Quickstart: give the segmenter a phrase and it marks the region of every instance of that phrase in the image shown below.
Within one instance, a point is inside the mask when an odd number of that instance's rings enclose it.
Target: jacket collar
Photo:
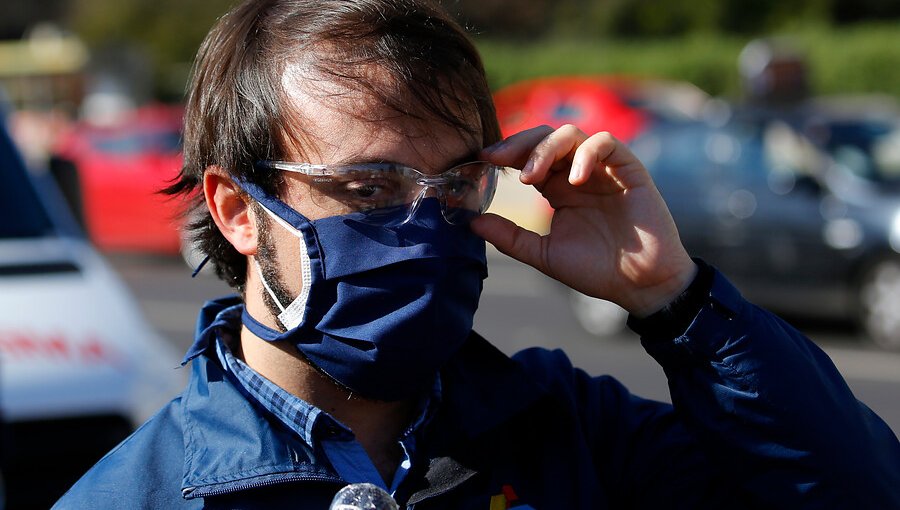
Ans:
[[[310,447],[279,422],[264,415],[240,389],[240,384],[213,359],[206,356],[199,356],[193,360],[191,381],[182,399],[183,424],[185,453],[182,490],[185,497],[190,498],[232,492],[292,480],[304,480],[340,483],[340,479],[326,464],[319,461]]]
[[[243,307],[243,303],[240,297],[236,295],[230,295],[206,302],[199,313],[195,330],[195,340],[183,358],[182,365],[185,365],[205,352],[209,347],[213,345],[219,328],[223,328],[238,331],[240,327],[240,318]]]
[[[327,465],[317,460],[310,447],[278,421],[265,416],[252,402],[233,375],[222,369],[214,352],[215,339],[223,330],[238,334],[243,304],[238,296],[231,296],[207,302],[198,317],[196,339],[185,356],[183,364],[193,361],[191,380],[182,398],[182,403],[185,456],[182,491],[186,499],[238,491],[253,487],[293,480],[311,480],[340,483],[340,479]]]
[[[190,498],[237,491],[257,486],[296,480],[304,480],[343,483],[327,463],[317,459],[312,449],[280,423],[265,416],[242,391],[239,383],[219,366],[216,356],[210,349],[220,329],[236,332],[240,329],[242,304],[237,296],[209,301],[203,308],[198,319],[196,340],[184,358],[184,363],[193,360],[191,381],[182,399],[185,457],[182,491],[186,498]],[[443,421],[442,428],[451,433],[453,443],[466,442],[500,425],[539,399],[546,392],[533,382],[519,366],[473,331],[462,348],[441,371],[445,398],[435,420]],[[428,463],[435,469],[448,463],[433,456]],[[435,453],[426,444],[435,439],[425,437],[422,446]],[[472,473],[466,473],[459,483],[470,477]]]

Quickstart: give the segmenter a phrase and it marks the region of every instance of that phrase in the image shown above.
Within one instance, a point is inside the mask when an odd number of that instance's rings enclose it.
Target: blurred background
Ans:
[[[828,352],[859,398],[900,431],[900,2],[883,0],[444,0],[444,4],[469,28],[482,52],[505,135],[539,124],[576,124],[589,133],[607,129],[632,147],[649,168],[671,209],[688,250],[721,268],[750,299],[785,316]],[[195,51],[207,30],[232,2],[217,0],[4,0],[0,20],[0,210],[8,226],[0,227],[0,415],[3,419],[0,502],[8,508],[44,508],[85,469],[179,389],[186,375],[176,368],[192,337],[195,318],[203,301],[230,292],[208,269],[190,278],[198,259],[182,231],[180,204],[155,193],[179,172],[183,93]],[[639,395],[668,400],[665,377],[624,326],[625,313],[615,305],[573,293],[534,271],[492,252],[490,273],[475,328],[508,353],[532,345],[563,348],[589,372],[613,374]],[[545,231],[553,211],[538,194],[506,175],[491,209],[537,231]]]

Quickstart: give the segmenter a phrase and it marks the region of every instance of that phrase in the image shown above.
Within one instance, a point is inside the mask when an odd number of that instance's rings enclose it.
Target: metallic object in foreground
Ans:
[[[394,500],[386,491],[375,485],[367,483],[356,483],[345,486],[337,493],[328,510],[400,510],[397,504]]]

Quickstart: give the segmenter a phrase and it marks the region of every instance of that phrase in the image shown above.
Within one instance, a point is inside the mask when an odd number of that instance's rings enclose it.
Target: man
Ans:
[[[196,195],[198,240],[217,270],[242,295],[206,304],[191,351],[192,380],[185,392],[106,457],[64,496],[57,508],[325,508],[344,484],[368,482],[382,487],[407,508],[546,508],[897,507],[900,449],[890,428],[855,400],[826,356],[787,324],[743,301],[721,274],[685,253],[669,214],[642,164],[609,134],[586,135],[573,127],[532,129],[501,141],[480,59],[460,29],[430,0],[255,0],[242,3],[218,22],[200,49],[187,105],[184,170],[172,192]],[[470,330],[486,267],[483,238],[502,251],[587,294],[612,300],[629,310],[646,347],[668,373],[675,407],[635,398],[609,377],[593,378],[574,368],[562,353],[530,349],[509,360]],[[555,208],[551,233],[543,238],[483,211],[490,202],[500,165],[520,168],[520,180],[539,189]]]

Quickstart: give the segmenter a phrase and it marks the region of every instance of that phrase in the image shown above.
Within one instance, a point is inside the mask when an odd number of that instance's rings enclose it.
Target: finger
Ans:
[[[566,160],[570,160],[578,148],[588,137],[584,132],[572,125],[565,125],[549,134],[535,146],[526,164],[522,169],[520,179],[523,183],[538,185],[546,180],[553,169],[555,163]]]
[[[486,213],[472,220],[470,227],[473,232],[493,245],[501,252],[513,258],[538,269],[544,271],[542,252],[542,237],[536,233],[518,226],[514,222],[492,213]]]
[[[508,166],[520,169],[525,165],[534,147],[549,134],[553,132],[553,127],[543,125],[517,133],[505,139],[482,150],[480,157],[500,166]]]
[[[608,132],[602,132],[591,136],[578,147],[574,156],[569,178],[569,182],[573,185],[578,186],[585,184],[597,173],[601,173],[610,178],[622,189],[634,188],[645,183],[650,178],[640,161],[628,147]]]
[[[602,132],[593,135],[588,138],[578,147],[574,156],[568,180],[573,185],[577,186],[586,183],[597,169],[604,169],[609,164],[608,160],[612,154],[616,151],[618,141],[613,136],[607,132]]]

